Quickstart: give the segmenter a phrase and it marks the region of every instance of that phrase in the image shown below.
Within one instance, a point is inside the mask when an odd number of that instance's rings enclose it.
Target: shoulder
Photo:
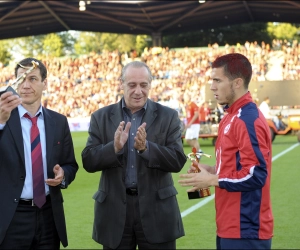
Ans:
[[[237,119],[239,124],[239,122],[241,122],[246,124],[246,126],[249,126],[254,127],[256,123],[257,124],[260,123],[261,117],[262,116],[261,113],[260,109],[257,107],[255,103],[250,102],[242,107],[239,112],[237,116],[240,119]]]
[[[115,104],[111,104],[107,106],[101,108],[97,110],[92,113],[93,116],[98,116],[102,114],[108,114],[112,112],[116,109],[121,108],[121,105],[120,107],[119,103]]]
[[[55,111],[48,109],[43,107],[43,114],[45,117],[49,116],[50,118],[57,119],[66,119],[68,118],[64,115]]]
[[[158,112],[162,112],[170,114],[177,113],[178,113],[175,109],[165,106],[156,102],[151,101],[153,100],[148,100],[148,104],[149,108],[155,111],[156,109]]]

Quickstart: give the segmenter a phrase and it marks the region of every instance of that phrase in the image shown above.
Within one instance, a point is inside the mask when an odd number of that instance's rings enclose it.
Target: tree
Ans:
[[[42,54],[49,56],[59,57],[63,55],[64,55],[63,50],[64,45],[63,44],[61,37],[57,34],[53,33],[49,33],[51,34],[46,35],[43,40],[43,50]]]
[[[100,47],[102,46],[101,41],[101,33],[97,32],[80,32],[78,37],[77,40],[74,45],[75,53],[78,55],[83,54],[87,54],[93,51],[94,52],[98,53],[101,51]]]
[[[272,39],[270,37],[267,31],[266,23],[246,23],[244,24],[232,25],[216,28],[202,29],[198,31],[194,32],[188,32],[174,35],[170,35],[163,37],[163,47],[167,46],[172,48],[177,47],[205,47],[209,44],[217,43],[222,46],[226,44],[244,43],[249,40],[253,41],[270,43]],[[251,37],[248,35],[251,34]]]
[[[77,40],[74,46],[76,54],[87,54],[93,52],[99,53],[104,50],[113,51],[117,49],[122,53],[126,52],[130,52],[131,50],[135,50],[141,52],[144,48],[148,46],[146,39],[148,37],[144,35],[119,34],[114,33],[84,32],[80,32]]]
[[[9,51],[9,47],[8,44],[9,44],[8,40],[0,40],[0,62],[4,65],[5,65],[9,64],[10,60],[11,60],[12,56]]]
[[[31,36],[18,38],[12,39],[11,45],[12,43],[13,45],[11,49],[13,51],[14,51],[17,57],[23,57],[21,58],[30,57],[37,57],[42,54],[43,48],[43,44],[42,40],[44,39],[44,35],[40,35],[38,36]]]
[[[285,39],[290,40],[297,39],[297,37],[300,31],[300,29],[296,27],[296,26],[289,23],[268,23],[267,25],[267,29],[271,37],[277,39]]]
[[[63,46],[63,54],[66,55],[73,55],[75,54],[75,50],[74,45],[76,43],[77,39],[77,34],[80,32],[72,31],[64,31],[66,32],[61,32],[57,34],[60,36]]]
[[[150,36],[146,35],[137,35],[136,37],[136,41],[135,45],[136,51],[137,51],[139,55],[140,54],[143,52],[145,47],[151,47],[151,41]]]

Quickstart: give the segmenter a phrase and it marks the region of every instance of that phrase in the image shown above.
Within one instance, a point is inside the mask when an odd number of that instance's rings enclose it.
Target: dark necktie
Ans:
[[[32,118],[27,114],[23,116],[27,118],[32,122],[31,132],[30,130],[31,148],[32,169],[33,189],[33,200],[34,204],[40,208],[44,205],[46,201],[45,192],[44,176],[43,169],[42,154],[39,129],[38,130],[37,121],[39,114],[36,116]]]

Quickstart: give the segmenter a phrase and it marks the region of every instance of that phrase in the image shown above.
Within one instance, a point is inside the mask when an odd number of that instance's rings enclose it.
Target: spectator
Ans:
[[[186,110],[186,120],[187,122],[186,126],[185,139],[189,146],[196,149],[197,152],[202,152],[200,149],[199,137],[200,129],[199,112],[199,108],[195,102],[191,101],[187,103]]]
[[[269,119],[273,121],[278,131],[279,130],[284,130],[285,128],[285,126],[281,120],[275,115],[271,115],[270,109],[269,105],[270,101],[269,97],[265,97],[264,101],[259,105],[259,108],[263,114],[266,119]]]

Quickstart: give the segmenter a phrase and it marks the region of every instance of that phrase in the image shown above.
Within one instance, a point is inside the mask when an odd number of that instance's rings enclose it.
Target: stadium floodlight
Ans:
[[[79,10],[81,11],[85,11],[86,9],[85,5],[85,1],[79,1]]]

